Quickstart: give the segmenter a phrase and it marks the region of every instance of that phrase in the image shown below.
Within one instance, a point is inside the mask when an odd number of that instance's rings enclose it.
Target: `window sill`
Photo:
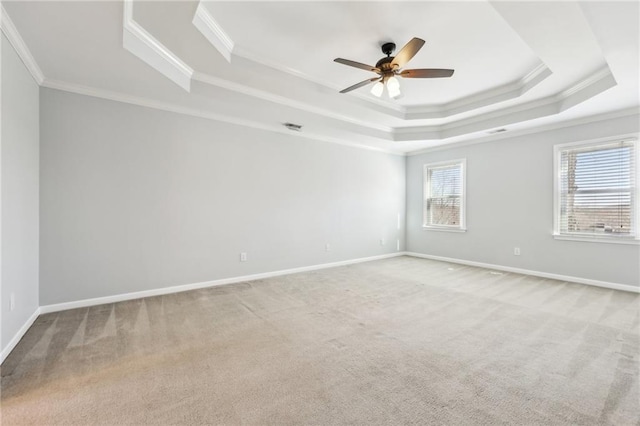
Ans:
[[[453,228],[443,227],[429,226],[425,226],[423,225],[422,229],[425,231],[432,231],[451,232],[462,233],[466,232],[466,228]]]
[[[617,244],[637,245],[640,244],[640,240],[636,238],[628,237],[609,237],[605,236],[601,237],[595,236],[583,236],[573,235],[557,234],[553,234],[553,238],[557,240],[577,241],[584,242],[608,243]]]

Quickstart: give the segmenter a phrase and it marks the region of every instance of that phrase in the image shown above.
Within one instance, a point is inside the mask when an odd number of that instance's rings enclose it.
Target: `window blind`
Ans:
[[[636,236],[635,222],[636,186],[636,145],[634,141],[620,141],[601,144],[569,147],[563,148],[560,152],[559,176],[560,206],[558,229],[560,234],[579,234],[630,237]]]
[[[463,166],[462,161],[450,164],[434,166],[425,166],[425,193],[424,226],[439,226],[462,227],[462,216]]]

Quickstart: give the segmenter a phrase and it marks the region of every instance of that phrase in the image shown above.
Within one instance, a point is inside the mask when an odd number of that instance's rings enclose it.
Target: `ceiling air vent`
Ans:
[[[495,134],[505,132],[508,130],[505,128],[500,128],[498,129],[493,130],[486,132],[489,134]]]
[[[302,125],[300,125],[292,123],[287,122],[282,124],[288,129],[294,131],[301,131],[302,127]]]

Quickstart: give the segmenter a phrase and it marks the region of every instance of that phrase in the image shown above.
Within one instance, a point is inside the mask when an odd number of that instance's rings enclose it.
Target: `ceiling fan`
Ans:
[[[396,45],[392,42],[384,43],[381,47],[382,52],[387,56],[381,59],[373,66],[345,59],[339,58],[334,59],[335,62],[354,67],[374,72],[378,74],[376,77],[365,80],[340,91],[340,93],[346,93],[377,81],[370,92],[379,98],[382,94],[386,85],[390,97],[396,99],[401,96],[400,85],[396,76],[407,78],[436,78],[451,77],[455,71],[451,69],[402,69],[407,62],[412,59],[425,43],[425,41],[419,38],[413,38],[400,50],[396,56],[391,56],[395,49]]]

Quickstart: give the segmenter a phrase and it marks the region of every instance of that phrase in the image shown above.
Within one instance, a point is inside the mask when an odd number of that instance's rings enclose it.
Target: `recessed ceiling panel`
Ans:
[[[395,151],[409,151],[433,145],[487,137],[487,131],[506,126],[509,135],[531,126],[590,116],[638,110],[638,2],[459,2],[425,1],[404,3],[390,2],[145,2],[141,0],[126,0],[127,9],[121,2],[4,2],[3,33],[27,47],[41,70],[43,86],[281,132],[283,121],[303,124],[302,136]],[[374,98],[365,87],[342,96],[338,91],[370,76],[368,72],[334,63],[336,56],[372,64],[382,57],[380,43],[393,40],[399,48],[414,36],[427,40],[424,47],[409,64],[409,68],[455,68],[454,78],[429,80],[400,80],[406,97],[398,101]],[[123,11],[132,10],[131,18],[140,29],[140,42],[151,48],[146,54],[159,54],[158,58],[146,58],[127,49],[122,36],[127,28]],[[194,71],[188,78],[191,92],[171,80],[154,59],[176,58]],[[204,10],[216,21],[205,30],[219,30],[232,41],[224,52],[194,22],[198,10]]]
[[[398,50],[413,37],[423,38],[427,43],[410,62],[407,68],[452,68],[457,71],[451,79],[403,79],[401,83],[404,96],[401,100],[391,102],[403,105],[440,105],[519,80],[540,64],[540,60],[509,26],[488,2],[220,2],[205,2],[210,13],[234,42],[239,55],[245,53],[272,63],[277,63],[330,85],[349,86],[370,76],[368,72],[333,63],[334,58],[341,57],[373,65],[384,56],[380,49],[381,43],[389,41],[395,42]],[[366,87],[358,91],[369,91]]]

